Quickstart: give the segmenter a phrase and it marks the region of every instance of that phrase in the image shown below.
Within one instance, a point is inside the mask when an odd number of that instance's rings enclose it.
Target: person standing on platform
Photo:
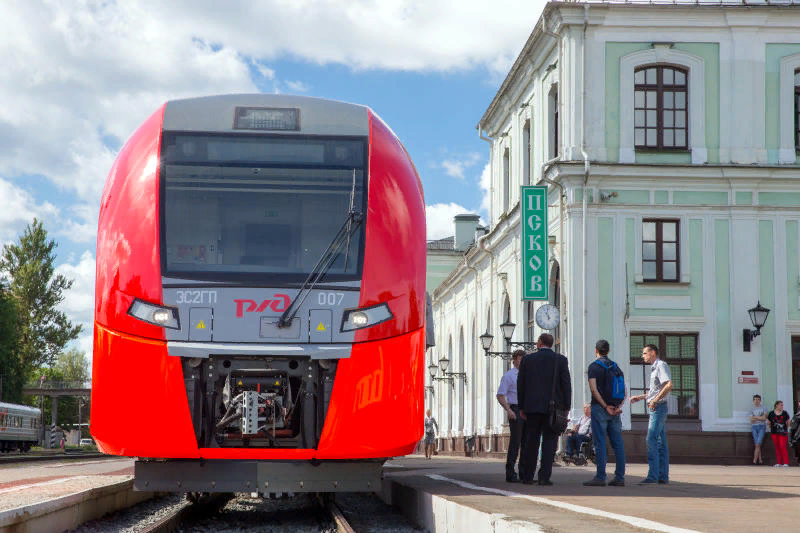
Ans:
[[[524,422],[520,416],[517,393],[517,381],[520,363],[525,354],[524,350],[518,349],[512,353],[512,367],[502,376],[496,396],[499,403],[507,414],[509,422],[510,438],[507,454],[506,471],[506,482],[513,483],[518,482],[519,478],[515,470],[520,448],[524,426]]]
[[[766,431],[767,410],[762,404],[762,397],[757,394],[753,396],[753,407],[750,412],[751,431],[754,442],[754,449],[753,464],[763,464],[763,457],[761,451],[762,446]]]
[[[784,404],[780,400],[775,402],[773,410],[766,416],[770,426],[771,437],[776,451],[777,461],[774,467],[788,467],[788,452],[787,448],[788,440],[788,431],[790,419],[789,415],[783,408]]]
[[[550,428],[551,399],[556,408],[568,412],[571,407],[572,390],[568,362],[566,357],[551,350],[554,340],[552,335],[546,333],[539,336],[537,343],[537,351],[527,355],[521,361],[518,377],[517,392],[521,418],[525,421],[525,439],[523,443],[520,464],[520,476],[523,484],[533,484],[540,444],[542,448],[541,463],[538,473],[538,485],[552,485],[551,474],[559,434]]]
[[[425,435],[424,445],[425,447],[425,455],[427,459],[430,459],[434,453],[435,441],[436,434],[438,431],[438,425],[434,417],[433,418],[430,408],[426,412],[426,416],[424,421]]]
[[[611,486],[624,486],[625,462],[624,444],[622,439],[621,410],[620,406],[623,402],[626,394],[622,372],[616,364],[608,358],[610,347],[608,341],[600,339],[596,344],[596,359],[588,366],[588,381],[592,396],[591,405],[591,420],[593,440],[595,451],[596,474],[594,478],[582,484],[586,486],[606,486],[607,435],[615,454],[616,466],[614,479],[607,484]],[[617,381],[619,386],[614,388]]]
[[[659,484],[669,484],[669,457],[666,430],[666,421],[668,412],[667,397],[673,387],[669,367],[666,362],[658,357],[658,348],[652,344],[647,344],[642,351],[642,356],[646,364],[651,364],[651,369],[649,389],[646,394],[631,397],[631,404],[647,399],[649,411],[649,421],[647,437],[648,476],[638,484],[640,485]]]

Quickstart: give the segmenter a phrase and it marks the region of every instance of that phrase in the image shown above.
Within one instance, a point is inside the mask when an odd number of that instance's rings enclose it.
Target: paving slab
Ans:
[[[439,513],[452,516],[427,517],[429,524],[443,524],[435,531],[460,531],[452,525],[470,514],[464,510],[473,510],[509,522],[502,526],[510,531],[573,531],[619,532],[650,530],[670,532],[755,531],[769,528],[796,531],[796,510],[800,504],[800,467],[776,468],[758,466],[670,465],[670,485],[640,486],[635,484],[646,476],[647,466],[640,464],[627,465],[626,487],[583,487],[582,482],[594,477],[594,466],[565,466],[554,468],[551,487],[505,483],[504,461],[496,459],[460,458],[436,458],[429,461],[418,455],[388,461],[384,477],[399,491],[410,491],[404,499],[416,502],[408,505],[431,506],[424,498],[442,498],[459,506],[449,509],[441,505]],[[613,476],[613,465],[609,465],[609,477]],[[408,515],[421,512],[413,509]]]

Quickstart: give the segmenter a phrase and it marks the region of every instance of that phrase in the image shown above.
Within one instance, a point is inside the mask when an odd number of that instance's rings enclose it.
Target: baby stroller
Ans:
[[[595,464],[595,452],[593,442],[590,438],[590,440],[582,442],[580,448],[578,455],[567,455],[565,451],[562,456],[562,460],[565,465],[574,464],[578,466],[585,466],[590,460],[592,464]]]

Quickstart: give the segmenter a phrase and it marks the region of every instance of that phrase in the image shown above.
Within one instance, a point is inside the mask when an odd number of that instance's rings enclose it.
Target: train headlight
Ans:
[[[138,299],[135,299],[128,311],[128,314],[142,321],[159,326],[174,329],[180,329],[179,317],[178,310],[174,308],[155,305]]]
[[[342,332],[351,331],[373,326],[393,318],[391,311],[386,303],[382,303],[375,306],[366,308],[346,310],[343,315],[343,319],[341,329]]]

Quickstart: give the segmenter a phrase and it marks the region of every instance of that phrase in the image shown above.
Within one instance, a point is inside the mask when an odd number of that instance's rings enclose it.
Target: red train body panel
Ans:
[[[425,206],[419,178],[405,149],[388,127],[367,108],[296,97],[253,95],[168,102],[146,120],[122,148],[111,170],[102,199],[98,237],[91,431],[100,449],[109,454],[170,459],[317,461],[383,458],[411,453],[422,432],[425,308]],[[292,196],[279,196],[296,183],[303,183],[297,206],[317,206],[322,194],[337,194],[344,203],[351,178],[350,211],[356,210],[357,186],[366,189],[364,222],[343,225],[350,232],[329,266],[339,264],[340,277],[314,270],[303,285],[287,274],[257,276],[249,270],[269,270],[278,261],[300,265],[298,258],[263,259],[255,252],[276,251],[275,240],[317,256],[324,243],[308,252],[310,226],[280,231],[262,221],[226,222],[224,198],[243,201],[235,183],[254,179],[258,209],[273,196],[291,204]],[[208,219],[219,216],[220,235],[213,244],[193,245],[204,237],[195,226],[180,230],[185,199],[211,198]],[[235,130],[238,119],[247,115],[270,116],[292,108],[305,126],[292,134]],[[365,172],[354,155],[352,173],[335,159],[358,153],[359,128],[365,128]],[[213,171],[219,151],[239,158],[229,170]],[[288,153],[312,159],[314,164],[283,163]],[[330,117],[343,117],[342,144]],[[234,124],[210,123],[216,113]],[[175,273],[175,268],[197,269],[198,275]],[[203,149],[202,165],[195,160],[195,145]],[[287,219],[285,206],[277,206],[278,218]],[[240,397],[257,403],[249,412]],[[208,270],[221,272],[219,279],[209,279]],[[297,315],[284,308],[289,300]],[[246,158],[261,157],[257,165]],[[246,235],[238,243],[232,235]]]

